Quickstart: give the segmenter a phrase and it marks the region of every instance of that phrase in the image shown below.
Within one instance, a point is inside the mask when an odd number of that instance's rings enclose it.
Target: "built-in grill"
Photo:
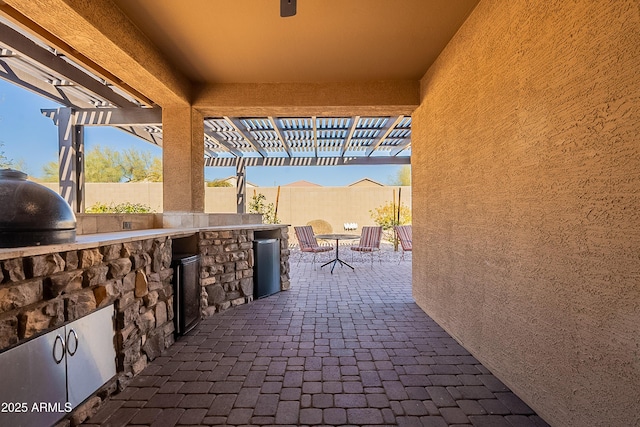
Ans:
[[[1,169],[0,174],[0,247],[6,248],[67,243],[74,242],[76,238],[76,218],[68,203],[59,194],[44,186],[27,180],[27,175],[20,171],[9,169]]]

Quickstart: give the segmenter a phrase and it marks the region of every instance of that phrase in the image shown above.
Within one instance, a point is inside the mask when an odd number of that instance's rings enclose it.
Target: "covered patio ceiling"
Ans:
[[[404,2],[355,0],[347,3],[334,0],[323,2],[301,1],[295,18],[279,18],[279,1],[251,0],[213,2],[196,0],[187,3],[164,0],[113,0],[104,10],[115,7],[149,38],[164,59],[197,90],[217,85],[254,84],[290,84],[385,81],[418,81],[476,4],[476,0],[458,2],[413,0]],[[263,115],[216,112],[216,108],[205,108],[204,156],[206,166],[231,166],[241,158],[249,165],[297,165],[394,164],[411,163],[411,111],[379,113],[374,109],[348,107],[350,114],[302,114],[299,109]],[[35,28],[12,9],[10,0],[0,8],[0,55],[0,77],[37,93],[74,110],[75,124],[88,126],[105,125],[116,127],[161,147],[163,136],[161,106],[165,101],[125,82],[125,76],[118,76],[65,43],[57,43],[57,35]],[[42,111],[57,122],[57,110]],[[209,17],[216,16],[216,29],[211,29]]]

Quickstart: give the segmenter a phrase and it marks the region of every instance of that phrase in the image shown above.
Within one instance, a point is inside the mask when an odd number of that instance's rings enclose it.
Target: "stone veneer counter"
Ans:
[[[245,224],[241,225],[215,226],[196,228],[164,228],[91,234],[81,235],[77,236],[76,241],[71,243],[36,246],[29,246],[13,248],[0,248],[0,260],[53,253],[92,248],[119,243],[130,242],[161,237],[167,237],[176,238],[187,237],[203,231],[218,231],[251,230],[260,231],[265,230],[276,230],[283,227],[288,227],[288,225],[277,224],[273,225],[269,224]]]
[[[174,343],[174,295],[172,259],[177,253],[189,252],[200,255],[200,309],[202,318],[253,300],[254,263],[253,242],[255,238],[279,238],[281,291],[289,289],[288,225],[243,224],[239,225],[155,229],[81,235],[73,243],[30,247],[0,249],[0,353],[68,323],[89,315],[101,308],[113,304],[115,309],[114,342],[116,353],[116,376],[71,413],[72,425],[77,425],[95,411],[107,397],[120,391],[153,360]]]

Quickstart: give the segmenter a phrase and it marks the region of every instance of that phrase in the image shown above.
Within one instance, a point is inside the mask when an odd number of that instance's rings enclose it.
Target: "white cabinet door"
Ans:
[[[65,410],[66,399],[65,352],[64,341],[65,329],[62,327],[0,354],[0,426],[6,426],[39,427],[51,425],[66,415]]]
[[[40,427],[54,424],[93,393],[116,374],[116,358],[114,340],[114,307],[111,305],[71,323],[0,354],[0,426],[29,427]]]
[[[68,399],[74,408],[92,394],[116,374],[116,357],[114,339],[114,306],[111,305],[66,325],[67,362]]]

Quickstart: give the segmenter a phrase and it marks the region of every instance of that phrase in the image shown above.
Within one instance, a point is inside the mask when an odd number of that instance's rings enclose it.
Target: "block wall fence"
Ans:
[[[323,220],[330,224],[333,232],[344,232],[344,223],[358,223],[358,229],[352,232],[358,233],[363,225],[374,225],[370,211],[392,201],[395,189],[396,199],[401,192],[401,202],[405,207],[411,208],[411,187],[375,186],[354,186],[352,187],[281,187],[278,208],[278,217],[283,224],[304,225],[313,220]],[[98,202],[109,204],[126,202],[141,203],[150,207],[156,212],[162,212],[162,183],[86,183],[86,201],[85,206],[89,207]],[[236,213],[236,189],[228,187],[206,187],[205,192],[205,213]],[[247,200],[251,200],[254,191],[266,195],[266,203],[275,203],[277,195],[277,187],[247,187]],[[49,188],[58,191],[58,184],[48,184]],[[295,240],[295,235],[290,236]]]

